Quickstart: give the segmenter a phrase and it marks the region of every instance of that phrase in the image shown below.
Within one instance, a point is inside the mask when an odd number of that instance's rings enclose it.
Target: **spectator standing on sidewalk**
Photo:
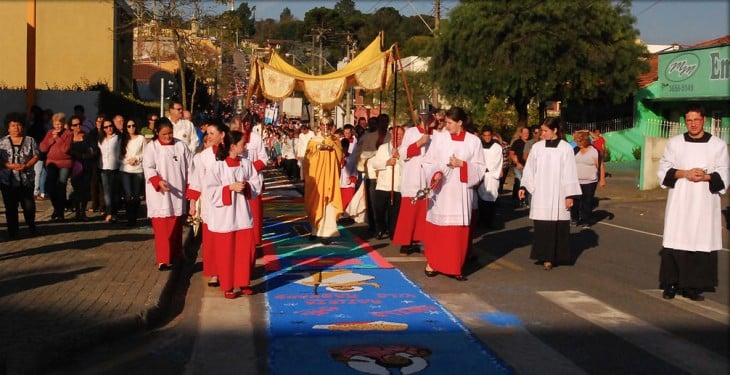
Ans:
[[[36,208],[33,194],[35,175],[34,167],[39,155],[39,151],[34,139],[23,134],[23,116],[17,113],[11,113],[6,117],[5,126],[9,134],[0,140],[0,164],[4,168],[0,168],[0,189],[2,193],[5,210],[6,222],[9,239],[17,238],[19,229],[18,210],[18,205],[22,206],[25,222],[31,234],[35,234],[35,214]]]
[[[46,153],[46,160],[47,178],[46,187],[51,199],[53,210],[51,219],[55,221],[59,221],[63,220],[67,201],[66,188],[70,174],[73,161],[69,152],[73,136],[66,126],[66,116],[62,113],[55,113],[52,117],[52,128],[46,135],[40,145],[40,151]]]
[[[46,128],[46,122],[50,122],[50,117],[46,118],[46,113],[40,107],[33,105],[31,109],[27,127],[24,127],[26,135],[31,136],[35,141],[38,146],[49,129]],[[35,199],[39,201],[45,200],[46,195],[45,190],[45,176],[46,172],[45,167],[45,156],[39,153],[39,157],[34,167],[35,174],[34,193]]]
[[[600,161],[598,151],[592,146],[587,132],[576,133],[575,140],[578,146],[574,149],[577,173],[582,193],[578,200],[571,209],[571,224],[579,225],[583,228],[589,228],[591,224],[591,214],[593,206],[593,201],[597,187],[605,187],[605,171],[603,165]]]
[[[105,204],[105,222],[109,223],[116,222],[119,203],[119,174],[121,146],[120,133],[117,132],[117,128],[110,120],[105,120],[102,127],[103,131],[98,142],[100,154],[100,165],[102,186]]]
[[[548,117],[541,126],[542,140],[533,146],[530,156],[525,165],[521,188],[519,192],[519,198],[523,200],[527,192],[532,193],[532,199],[529,216],[534,222],[533,244],[530,258],[534,259],[543,264],[545,270],[551,270],[556,263],[568,263],[571,259],[569,236],[570,236],[570,209],[573,205],[573,198],[580,195],[581,191],[577,175],[575,158],[572,147],[562,139],[560,128],[560,119],[553,117]]]
[[[122,136],[121,151],[121,179],[126,207],[126,212],[127,226],[131,227],[135,226],[139,215],[140,199],[144,191],[144,177],[142,164],[146,140],[140,133],[139,125],[134,120],[130,119],[125,126],[125,131]]]
[[[524,201],[525,197],[521,198],[519,197],[518,193],[521,186],[521,181],[525,164],[524,153],[525,144],[530,139],[530,130],[526,127],[522,126],[518,128],[517,137],[510,146],[510,158],[514,167],[514,179],[512,193],[512,198],[515,208],[525,207],[526,205]]]
[[[663,238],[659,276],[660,286],[663,290],[663,298],[670,299],[678,294],[695,301],[704,301],[703,291],[713,291],[718,284],[718,250],[722,248],[721,194],[724,194],[730,180],[730,163],[726,142],[704,131],[705,113],[701,107],[689,107],[685,113],[686,133],[670,138],[659,163],[658,175],[662,188],[670,188],[666,205]]]
[[[81,221],[87,221],[86,211],[86,207],[90,197],[90,184],[92,172],[91,166],[95,161],[95,157],[97,152],[97,148],[90,135],[84,133],[82,118],[76,115],[71,117],[69,124],[73,136],[73,140],[69,151],[74,161],[74,167],[72,168],[71,183],[73,190],[71,197],[75,211],[75,219]]]
[[[240,287],[240,294],[249,295],[254,293],[250,283],[255,263],[256,245],[254,230],[254,217],[250,203],[252,198],[261,193],[262,182],[261,176],[256,170],[250,160],[242,157],[246,149],[246,138],[243,133],[233,130],[216,150],[216,161],[206,176],[202,199],[208,201],[207,208],[211,210],[208,216],[208,228],[211,232],[221,290],[223,290],[225,298],[235,298],[238,294],[234,291],[234,287]]]
[[[145,180],[145,195],[147,207],[147,215],[150,219],[153,228],[157,265],[159,271],[171,269],[172,262],[182,257],[183,244],[182,235],[183,216],[185,207],[185,192],[188,181],[188,175],[192,160],[192,155],[186,143],[173,137],[173,126],[168,118],[159,118],[156,124],[156,138],[146,146],[143,158],[143,165]]]

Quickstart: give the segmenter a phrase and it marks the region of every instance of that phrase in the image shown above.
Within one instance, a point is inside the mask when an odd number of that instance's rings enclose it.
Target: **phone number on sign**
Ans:
[[[672,92],[690,92],[694,90],[694,85],[692,84],[673,84],[669,85],[669,91]]]

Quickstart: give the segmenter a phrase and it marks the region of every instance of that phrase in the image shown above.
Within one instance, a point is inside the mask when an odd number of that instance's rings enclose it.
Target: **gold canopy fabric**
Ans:
[[[374,41],[343,68],[334,72],[318,76],[308,74],[299,70],[285,61],[278,53],[273,52],[268,64],[257,59],[252,63],[249,82],[249,95],[258,93],[270,100],[282,100],[290,96],[294,90],[303,92],[310,102],[328,109],[339,103],[347,88],[357,86],[369,91],[384,90],[390,86],[393,76],[392,67],[394,63],[392,47],[385,51],[380,50],[381,36],[378,36]]]

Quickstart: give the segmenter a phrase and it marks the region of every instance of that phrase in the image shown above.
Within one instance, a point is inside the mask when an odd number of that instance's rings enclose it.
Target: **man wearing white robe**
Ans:
[[[485,174],[482,181],[477,190],[479,201],[479,207],[480,217],[486,224],[488,228],[492,228],[494,224],[493,221],[495,213],[495,209],[496,201],[499,195],[499,181],[501,173],[503,160],[503,154],[501,145],[496,140],[492,138],[492,131],[491,127],[484,127],[481,132],[482,138],[482,143],[486,166]]]
[[[718,284],[717,259],[717,250],[722,248],[722,228],[720,195],[724,194],[729,180],[729,160],[727,146],[724,141],[704,131],[705,117],[703,109],[698,107],[690,107],[685,114],[686,133],[672,137],[667,144],[659,164],[658,173],[663,188],[670,188],[667,200],[659,279],[664,299],[671,299],[678,293],[685,297],[695,301],[703,301],[702,291],[713,291]]]

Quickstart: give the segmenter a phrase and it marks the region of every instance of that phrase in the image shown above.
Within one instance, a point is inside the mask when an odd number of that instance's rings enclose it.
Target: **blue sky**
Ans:
[[[730,0],[706,0],[702,1],[686,0],[634,0],[632,7],[632,14],[637,17],[637,27],[640,32],[640,37],[646,44],[667,44],[678,43],[682,45],[690,45],[730,34]],[[320,6],[333,7],[337,1],[321,0],[317,1],[301,0],[280,1],[268,0],[251,0],[246,1],[250,7],[256,6],[256,19],[269,18],[278,19],[280,14],[285,7],[289,7],[296,18],[303,19],[304,15],[309,9]],[[370,13],[381,7],[392,7],[398,10],[402,15],[411,16],[417,13],[433,14],[434,0],[355,0],[356,6],[361,12]],[[442,0],[442,18],[447,17],[449,10],[459,3],[455,0]],[[236,0],[235,5],[237,7],[244,1]],[[584,0],[564,0],[568,1],[586,1]]]

